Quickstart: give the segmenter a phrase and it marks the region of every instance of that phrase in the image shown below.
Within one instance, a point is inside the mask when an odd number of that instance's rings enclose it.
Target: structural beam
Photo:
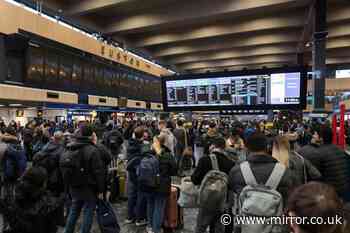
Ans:
[[[307,5],[308,1],[288,0],[246,0],[224,1],[218,1],[213,4],[212,0],[201,0],[197,1],[190,1],[185,4],[175,4],[170,8],[162,8],[120,18],[121,17],[116,17],[115,22],[112,23],[106,28],[105,33],[113,34],[114,33],[136,33],[145,32],[156,29],[158,30],[170,27],[176,25],[186,25],[202,23],[207,23],[213,19],[220,20],[228,17],[232,18],[247,15],[253,15],[257,12],[268,12],[282,10],[288,8]]]
[[[312,52],[313,80],[313,108],[316,112],[324,110],[325,106],[325,80],[327,75],[326,72],[326,38],[328,33],[327,30],[327,0],[316,0],[314,6],[315,10],[314,19],[314,25],[313,48]]]
[[[113,7],[115,7],[121,4],[123,4],[131,2],[136,2],[136,0],[86,0],[84,1],[80,1],[75,4],[70,8],[69,7],[65,15],[77,16],[86,14],[94,12],[108,8]]]
[[[231,70],[229,71],[248,69],[262,69],[263,67],[270,68],[275,68],[282,67],[287,65],[291,65],[292,64],[288,61],[289,62],[285,62],[263,63],[259,63],[253,64],[255,63],[242,65],[225,66],[215,67],[211,67],[196,69],[192,69],[186,70],[187,72],[194,73],[205,73],[209,71],[212,72],[221,72],[225,70]]]
[[[7,76],[7,62],[6,58],[5,41],[5,36],[0,34],[0,82],[6,80]]]
[[[182,70],[188,70],[205,68],[210,67],[236,66],[240,65],[253,64],[267,63],[271,63],[278,62],[276,63],[285,62],[289,62],[292,64],[296,64],[296,56],[284,55],[266,55],[268,56],[251,57],[247,58],[229,59],[231,60],[218,61],[200,62],[181,65],[176,66]]]
[[[149,35],[141,35],[139,40],[136,40],[134,44],[138,47],[145,47],[177,42],[195,40],[215,37],[236,34],[250,33],[254,33],[264,31],[274,30],[281,29],[287,29],[298,28],[303,27],[304,21],[303,17],[301,16],[299,12],[293,12],[293,14],[284,14],[273,16],[268,16],[260,18],[247,20],[243,21],[237,21],[232,24],[232,21],[220,24],[205,25],[194,29],[177,31],[177,32],[160,33]]]
[[[262,46],[256,46],[244,48],[226,49],[215,53],[209,52],[202,52],[195,54],[191,54],[187,55],[179,56],[166,60],[169,64],[180,64],[197,62],[202,61],[220,60],[236,58],[257,56],[268,55],[291,54],[295,53],[295,43],[291,43],[289,44],[282,44]]]
[[[254,46],[265,45],[279,44],[288,43],[297,43],[299,39],[300,31],[296,30],[290,30],[288,31],[272,32],[248,35],[244,36],[244,40],[242,36],[225,37],[217,38],[211,40],[192,42],[183,42],[176,45],[170,46],[160,46],[157,48],[152,50],[155,57],[178,56],[176,55],[195,53],[203,51],[215,51],[233,48],[238,48]]]

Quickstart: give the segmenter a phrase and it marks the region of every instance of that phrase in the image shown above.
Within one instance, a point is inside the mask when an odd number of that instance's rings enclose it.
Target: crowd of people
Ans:
[[[189,177],[194,186],[198,187],[199,197],[196,233],[203,233],[207,231],[219,233],[291,232],[300,233],[345,233],[350,231],[346,220],[349,216],[346,203],[350,201],[350,158],[344,150],[332,144],[333,134],[329,124],[299,122],[295,120],[281,123],[277,121],[269,125],[266,121],[254,122],[246,122],[215,120],[187,122],[183,119],[152,121],[126,121],[121,123],[110,119],[106,124],[85,122],[74,125],[63,123],[33,121],[22,127],[13,121],[6,125],[0,121],[0,161],[1,189],[0,212],[3,217],[4,233],[56,233],[59,227],[64,227],[64,233],[74,233],[80,214],[83,209],[81,233],[90,233],[98,200],[110,200],[115,188],[114,177],[118,175],[111,165],[113,161],[120,160],[125,162],[128,210],[124,224],[134,224],[139,227],[145,226],[148,233],[162,233],[170,193],[174,181],[173,177]],[[343,221],[339,224],[332,223],[319,225],[313,225],[299,222],[277,227],[264,228],[232,223],[227,225],[222,224],[221,217],[225,213],[232,217],[237,215],[266,216],[268,211],[270,216],[283,214],[287,216],[308,218],[317,217],[324,219],[340,216]],[[205,199],[208,193],[221,195],[209,195],[211,204]],[[205,186],[210,183],[214,190]],[[221,206],[222,193],[225,198]],[[269,200],[272,195],[275,201]]]

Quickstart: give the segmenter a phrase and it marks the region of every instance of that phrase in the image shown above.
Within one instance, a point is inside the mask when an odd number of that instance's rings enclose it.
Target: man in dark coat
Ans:
[[[270,176],[275,166],[279,162],[267,153],[268,140],[265,135],[259,133],[255,133],[249,137],[246,143],[249,153],[247,160],[256,179],[259,184],[265,184]],[[229,186],[230,190],[239,195],[243,189],[247,184],[245,183],[239,164],[230,171]],[[287,201],[289,189],[293,186],[294,182],[294,176],[292,176],[291,171],[287,169],[277,189],[281,194],[283,196],[283,200]]]
[[[89,233],[92,227],[93,217],[95,211],[97,199],[103,199],[103,194],[105,182],[104,177],[103,163],[98,148],[93,143],[93,135],[94,133],[92,125],[83,125],[77,134],[76,141],[67,146],[69,150],[74,152],[78,150],[80,156],[82,156],[82,165],[86,170],[84,173],[86,177],[86,181],[75,181],[79,184],[68,184],[70,193],[72,197],[72,206],[71,206],[65,229],[65,233],[73,233],[82,208],[84,208],[84,220],[82,224],[82,232]]]
[[[143,127],[137,127],[134,131],[134,137],[129,140],[129,145],[127,151],[127,156],[128,164],[127,162],[128,180],[127,186],[128,194],[128,217],[125,222],[128,224],[135,222],[137,219],[137,225],[144,225],[146,216],[145,205],[139,206],[138,207],[137,203],[144,203],[137,200],[141,197],[137,194],[139,193],[138,186],[138,181],[137,177],[136,170],[139,165],[141,160],[143,157],[143,151],[146,146],[143,141],[143,137],[145,131]]]
[[[210,226],[210,232],[223,232],[223,226],[220,222],[220,218],[222,214],[221,210],[215,211],[209,211],[205,209],[200,208],[199,213],[197,217],[197,222],[196,233],[206,232],[207,227]],[[226,143],[224,137],[218,137],[213,140],[212,144],[209,149],[210,153],[215,155],[217,159],[219,168],[223,173],[229,174],[231,168],[235,165],[233,161],[229,159],[229,158],[225,153],[225,149]],[[200,185],[207,173],[213,169],[210,157],[206,156],[200,159],[198,165],[195,170],[191,178],[192,182],[196,185]]]
[[[332,144],[333,134],[332,129],[328,127],[321,130],[320,135],[322,143],[319,145],[312,145],[306,146],[302,148],[297,152],[307,159],[319,170],[322,175],[322,182],[333,186],[336,190],[339,196],[345,199],[345,195],[348,189],[349,178],[348,171],[347,160],[346,155],[344,151],[338,147]]]

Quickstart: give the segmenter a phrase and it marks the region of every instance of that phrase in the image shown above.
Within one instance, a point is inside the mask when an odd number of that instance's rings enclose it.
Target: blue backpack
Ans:
[[[157,188],[160,182],[160,177],[159,172],[160,174],[159,166],[159,162],[157,158],[153,155],[148,155],[142,159],[139,166],[137,167],[137,171],[138,183],[142,185],[143,186],[150,188]]]
[[[5,180],[9,180],[13,181],[18,179],[25,172],[27,165],[27,159],[25,153],[25,152],[20,146],[8,145],[5,152],[4,156],[5,160],[4,166],[4,172]]]

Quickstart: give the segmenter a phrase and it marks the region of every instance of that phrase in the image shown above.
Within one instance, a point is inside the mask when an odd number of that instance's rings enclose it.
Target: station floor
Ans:
[[[145,227],[136,227],[135,224],[126,225],[124,222],[125,218],[126,220],[127,212],[127,201],[123,201],[113,205],[115,210],[121,227],[121,232],[119,233],[145,233],[146,231]],[[184,229],[179,230],[174,233],[194,233],[196,224],[197,212],[195,209],[185,209],[184,212]],[[91,233],[100,233],[100,231],[97,226],[96,219],[94,219],[93,229],[92,229]],[[76,228],[76,232],[79,233],[80,228],[78,225]],[[61,229],[57,232],[59,233],[63,233],[64,231],[65,230]]]

